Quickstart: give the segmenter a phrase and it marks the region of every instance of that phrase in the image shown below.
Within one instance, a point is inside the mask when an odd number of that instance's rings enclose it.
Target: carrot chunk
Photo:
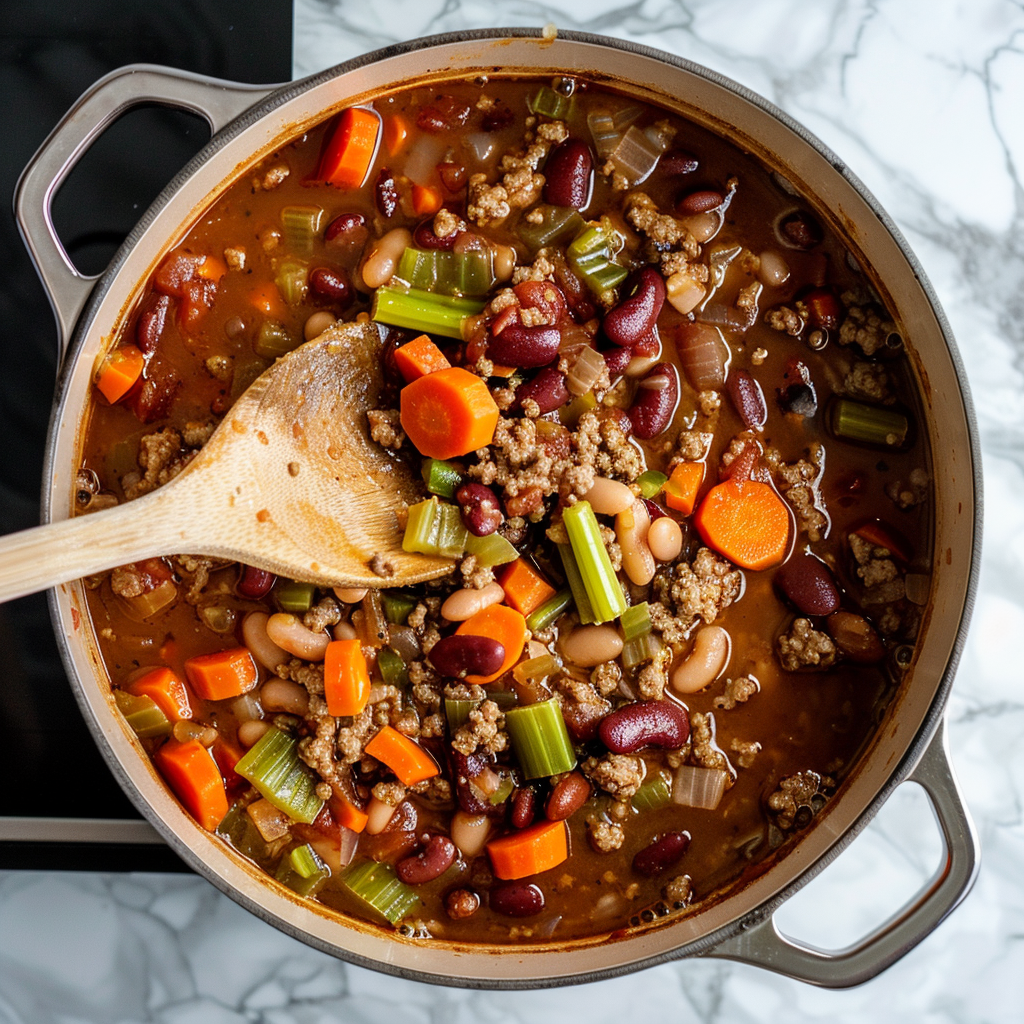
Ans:
[[[761,482],[750,480],[740,482],[730,479],[713,487],[704,498],[694,517],[694,522],[700,535],[706,544],[742,568],[761,570],[781,562],[787,550],[790,525],[789,511],[773,488]]]
[[[118,347],[104,359],[96,378],[96,387],[110,403],[114,404],[126,395],[142,374],[145,364],[145,356],[135,345],[126,344]]]
[[[149,696],[172,722],[192,719],[192,710],[188,693],[184,683],[169,667],[157,667],[123,688],[128,692],[136,696]]]
[[[196,694],[206,700],[222,700],[242,695],[255,687],[258,680],[257,668],[249,651],[243,646],[189,658],[185,663],[185,671],[189,682]]]
[[[690,515],[696,505],[697,496],[705,476],[705,464],[701,462],[685,462],[677,465],[673,470],[664,488],[666,504],[671,508],[681,512],[685,515]]]
[[[354,107],[342,112],[328,142],[320,163],[319,178],[339,188],[359,188],[366,177],[375,154],[381,128],[379,116],[370,110]]]
[[[153,759],[157,768],[185,807],[201,826],[210,832],[214,831],[228,811],[228,802],[224,783],[217,765],[209,751],[196,740],[190,740],[183,743],[170,739],[154,753]]]
[[[450,368],[451,364],[428,335],[423,334],[394,350],[395,364],[407,383],[411,382],[436,371]]]
[[[266,316],[279,321],[285,320],[287,316],[287,309],[279,290],[273,281],[267,281],[258,285],[249,292],[250,303],[258,310]]]
[[[528,633],[524,616],[519,611],[501,604],[496,604],[483,609],[461,624],[455,632],[459,634],[490,637],[501,643],[505,650],[505,659],[498,671],[488,676],[466,675],[466,683],[484,685],[493,681],[511,669],[519,661]]]
[[[368,814],[363,810],[355,806],[346,800],[335,795],[330,798],[329,803],[330,810],[335,820],[338,824],[360,834],[364,830],[368,821]]]
[[[461,367],[450,367],[422,376],[402,389],[400,397],[400,422],[412,443],[423,456],[447,459],[467,454],[491,444],[499,416],[499,410],[484,381]]]
[[[409,125],[405,118],[397,113],[386,117],[384,129],[384,137],[389,155],[394,156],[403,148],[409,133]]]
[[[504,571],[499,581],[505,594],[506,603],[524,616],[530,615],[536,608],[555,595],[555,589],[547,583],[530,562],[520,558],[512,562]]]
[[[332,641],[328,644],[324,662],[324,694],[329,714],[336,717],[358,715],[365,707],[369,699],[371,684],[364,655],[358,639]]]
[[[411,191],[411,197],[414,214],[420,217],[432,216],[441,208],[442,198],[439,190],[427,186],[423,186],[413,183]]]
[[[489,842],[486,846],[495,876],[500,879],[511,880],[519,879],[551,869],[566,860],[568,856],[568,839],[565,821],[544,821],[522,830],[511,833]]]
[[[388,766],[405,786],[411,786],[439,774],[439,769],[430,754],[418,744],[389,725],[385,725],[365,746],[365,752]]]

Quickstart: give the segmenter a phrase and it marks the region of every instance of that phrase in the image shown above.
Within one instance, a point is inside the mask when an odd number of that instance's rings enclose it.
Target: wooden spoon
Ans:
[[[285,356],[263,373],[237,401],[194,460],[168,484],[139,499],[100,512],[34,528],[0,539],[0,602],[147,557],[189,553],[229,559],[325,586],[365,587],[402,586],[451,573],[453,561],[404,552],[396,511],[423,498],[423,488],[407,464],[368,438],[367,410],[376,407],[382,384],[377,327],[371,323],[339,324]]]

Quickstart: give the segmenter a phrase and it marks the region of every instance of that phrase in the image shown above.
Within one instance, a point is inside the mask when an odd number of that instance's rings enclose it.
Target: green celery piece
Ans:
[[[403,688],[407,686],[409,682],[407,667],[400,655],[389,647],[383,647],[377,653],[377,665],[382,679],[385,684]]]
[[[282,611],[297,615],[302,615],[311,609],[315,595],[316,587],[313,583],[291,580],[278,584],[275,589],[274,594],[278,604]]]
[[[545,85],[540,88],[538,92],[528,100],[528,107],[532,113],[542,115],[555,120],[562,120],[569,114],[572,97],[564,95]]]
[[[470,536],[463,523],[460,509],[455,505],[444,503],[439,503],[441,521],[438,534],[438,555],[445,557],[458,557],[464,553]]]
[[[235,771],[250,782],[269,802],[298,822],[311,823],[321,811],[324,802],[314,793],[317,781],[309,768],[300,760],[297,750],[297,740],[292,736],[276,728],[270,728],[236,765]]]
[[[407,290],[393,287],[379,287],[374,293],[372,315],[373,320],[395,326],[461,339],[461,324],[466,317],[480,314],[486,303],[482,300],[445,296],[412,287]]]
[[[659,652],[663,645],[659,638],[652,632],[647,632],[625,642],[620,657],[623,667],[630,669],[635,667],[654,658]]]
[[[490,689],[486,691],[487,699],[492,701],[498,706],[500,710],[505,711],[518,705],[518,696],[514,690],[504,690]]]
[[[300,895],[306,897],[314,896],[330,877],[330,871],[308,843],[292,850],[282,858],[275,875],[276,879],[284,884]]]
[[[909,428],[909,419],[899,412],[843,398],[834,402],[830,411],[831,426],[836,435],[847,440],[893,449],[901,448],[905,444]]]
[[[572,595],[581,624],[591,624],[597,622],[577,561],[570,545],[566,544],[558,544],[558,548],[567,582]]]
[[[587,123],[591,133],[596,151],[602,160],[606,160],[617,145],[622,133],[616,129],[614,120],[609,112],[604,109],[590,112],[587,116]]]
[[[428,458],[423,461],[421,472],[428,491],[441,497],[451,500],[455,498],[455,492],[462,482],[463,475],[452,463],[432,458]]]
[[[591,390],[582,395],[574,397],[572,401],[559,410],[559,419],[563,426],[574,428],[583,414],[590,411],[596,407],[597,403],[596,394]]]
[[[383,610],[388,622],[399,625],[404,625],[410,613],[415,608],[417,601],[413,596],[396,591],[382,591],[381,596]]]
[[[414,288],[445,295],[485,295],[495,283],[492,252],[471,252],[462,254],[443,250],[425,250],[409,247],[403,253],[395,275]]]
[[[410,507],[406,529],[403,539],[403,550],[445,557],[456,557],[464,553],[468,533],[462,523],[460,511],[456,506],[439,502],[435,496]]]
[[[527,627],[534,633],[545,629],[556,621],[572,603],[573,599],[571,590],[564,589],[536,608],[526,619]]]
[[[478,537],[467,532],[465,549],[468,553],[476,555],[478,563],[482,568],[489,568],[514,561],[518,556],[518,551],[506,538],[496,532],[484,537]]]
[[[348,868],[341,877],[344,884],[352,893],[368,904],[393,925],[397,925],[421,900],[414,890],[398,879],[390,865],[367,860]]]
[[[649,499],[654,498],[664,487],[668,479],[667,475],[658,471],[652,470],[648,470],[637,478],[637,483],[640,487],[642,496]]]
[[[585,224],[581,215],[574,208],[543,204],[532,209],[531,214],[539,213],[542,219],[539,223],[532,223],[523,216],[518,223],[516,231],[519,238],[535,252],[546,246],[558,246],[577,236]]]
[[[486,252],[475,251],[464,254],[453,254],[460,260],[456,265],[456,282],[458,293],[462,295],[473,296],[487,295],[496,280],[493,268],[493,254],[489,248]]]
[[[610,231],[602,224],[595,225],[591,224],[586,226],[566,249],[566,256],[569,263],[594,293],[598,295],[607,290],[615,287],[625,279],[628,273],[627,269],[613,262],[612,240]]]
[[[515,788],[515,784],[511,775],[506,771],[501,774],[501,781],[493,793],[488,797],[488,801],[493,807],[506,801],[512,794]]]
[[[652,628],[647,601],[628,607],[620,617],[624,641],[629,642],[651,632]]]
[[[595,622],[602,623],[618,617],[625,611],[627,606],[621,586],[613,568],[595,516],[589,502],[579,501],[563,511],[563,520],[593,613]]]
[[[240,805],[234,804],[216,828],[216,833],[230,842],[233,847],[246,857],[258,862],[267,855],[267,844],[250,817]]]
[[[476,700],[445,698],[444,703],[449,729],[452,734],[468,720],[469,712],[482,702]]]
[[[635,809],[642,812],[658,810],[672,802],[671,787],[663,773],[659,772],[652,778],[646,779],[630,801]]]
[[[297,306],[305,300],[308,289],[308,267],[303,263],[292,260],[285,260],[278,266],[275,278],[275,283],[288,305]]]
[[[281,209],[280,215],[285,245],[288,251],[308,257],[312,255],[315,240],[318,236],[324,212],[322,208],[314,206],[287,206]]]
[[[575,754],[558,701],[553,699],[510,709],[505,712],[506,725],[512,744],[513,750],[526,779],[543,778],[571,770],[577,764]]]
[[[122,690],[114,690],[114,697],[116,704],[129,725],[140,739],[168,735],[173,727],[165,714],[150,696],[137,696]]]
[[[276,321],[270,320],[264,320],[261,324],[256,338],[253,347],[256,354],[266,359],[275,359],[288,353],[298,346],[299,342],[287,330],[283,325]]]

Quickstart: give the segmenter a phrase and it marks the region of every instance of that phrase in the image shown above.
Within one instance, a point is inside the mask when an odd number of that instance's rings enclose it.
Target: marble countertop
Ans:
[[[767,97],[805,125],[846,161],[892,216],[925,267],[956,334],[976,404],[986,487],[985,543],[978,603],[947,714],[953,759],[984,848],[981,872],[972,893],[947,921],[888,972],[856,990],[824,991],[750,967],[714,960],[686,961],[579,988],[511,993],[466,991],[402,981],[340,963],[271,929],[194,876],[0,872],[0,1023],[158,1021],[167,1024],[304,1024],[320,1020],[429,1022],[618,1021],[639,1012],[677,1022],[972,1022],[1017,1021],[1024,1005],[1024,758],[1018,750],[1024,715],[1022,659],[1014,644],[1024,633],[1024,139],[1024,8],[1013,0],[820,0],[813,4],[791,0],[562,0],[558,3],[509,0],[500,8],[474,0],[296,0],[294,74],[300,78],[376,47],[430,33],[503,24],[583,30],[642,42],[706,65]],[[913,786],[903,786],[843,856],[778,912],[778,926],[802,939],[837,949],[887,917],[934,871],[941,849],[926,801]]]

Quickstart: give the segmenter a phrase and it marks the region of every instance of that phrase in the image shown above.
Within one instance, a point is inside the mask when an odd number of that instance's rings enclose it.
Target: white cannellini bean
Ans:
[[[367,817],[365,832],[371,835],[379,834],[387,826],[395,812],[396,807],[381,801],[376,797],[372,797],[366,809]]]
[[[309,693],[304,687],[295,682],[277,677],[273,677],[263,684],[260,691],[260,698],[264,709],[269,712],[281,712],[304,717],[308,710],[309,702]]]
[[[317,662],[324,659],[327,647],[331,640],[331,635],[327,633],[317,633],[307,628],[297,616],[287,613],[274,613],[267,621],[266,628],[268,637],[287,653],[307,661]]]
[[[241,723],[238,727],[236,735],[242,746],[246,748],[250,748],[268,731],[271,726],[269,722],[261,720],[252,720]]]
[[[622,552],[622,567],[631,582],[638,586],[644,586],[650,582],[655,572],[655,561],[647,543],[647,536],[650,525],[650,517],[642,500],[635,499],[630,508],[617,514],[615,524],[615,533]]]
[[[591,668],[610,661],[622,653],[623,643],[621,635],[613,626],[605,624],[601,625],[592,624],[578,627],[561,640],[560,647],[566,660],[584,668]]]
[[[512,278],[514,269],[516,265],[516,251],[510,247],[502,244],[492,243],[493,257],[493,271],[498,282],[503,282]]]
[[[703,689],[713,681],[724,671],[729,659],[731,644],[730,636],[726,630],[717,626],[705,626],[697,632],[691,652],[673,671],[671,677],[671,684],[678,693],[693,694]]]
[[[333,628],[332,632],[335,640],[342,640],[355,639],[357,635],[356,631],[351,623],[342,621],[336,624]]]
[[[387,284],[395,273],[399,261],[405,249],[412,245],[412,235],[406,228],[395,228],[388,232],[381,238],[370,243],[365,260],[361,266],[361,274],[364,284],[371,290]]]
[[[678,557],[681,551],[683,539],[681,527],[675,520],[667,516],[663,516],[652,522],[648,531],[647,540],[648,547],[656,560],[662,562],[672,561]]]
[[[304,337],[307,341],[312,340],[320,335],[335,323],[336,319],[333,314],[325,310],[320,310],[310,315],[307,319],[304,325],[303,330]]]
[[[490,832],[491,826],[490,819],[485,815],[470,815],[460,809],[453,816],[450,828],[450,837],[465,858],[470,859],[482,853]]]
[[[500,584],[495,581],[482,588],[478,589],[466,588],[458,590],[449,596],[441,606],[441,615],[450,622],[464,622],[485,608],[498,603],[504,599],[504,592]]]
[[[266,612],[255,611],[248,614],[243,621],[242,626],[243,642],[257,662],[265,668],[272,671],[279,665],[289,660],[287,653],[269,638],[267,626],[270,617]]]
[[[721,211],[715,210],[697,214],[684,218],[680,218],[680,222],[694,237],[698,242],[703,244],[715,236],[725,221]]]
[[[615,515],[630,508],[636,499],[634,494],[627,485],[619,481],[603,477],[597,475],[591,488],[584,496],[584,500],[588,501],[596,514]]]
[[[334,587],[333,591],[338,600],[347,604],[356,604],[361,602],[366,596],[368,592],[368,588],[350,588]]]
[[[771,287],[778,287],[785,283],[790,275],[790,270],[783,257],[775,251],[768,250],[760,254],[757,276],[764,285]]]

